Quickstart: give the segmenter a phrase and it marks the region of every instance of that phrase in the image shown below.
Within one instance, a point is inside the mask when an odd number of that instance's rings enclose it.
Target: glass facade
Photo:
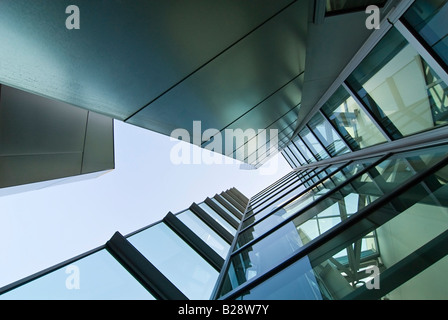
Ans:
[[[223,206],[216,206],[220,209],[219,213],[204,202],[174,215],[170,213],[162,220],[125,237],[115,234],[106,245],[69,262],[54,267],[0,289],[0,300],[87,300],[141,300],[174,299],[206,300],[210,298],[227,254],[230,248],[228,235],[219,232],[237,232],[226,220],[234,221],[238,225],[240,221]],[[222,193],[229,199],[243,203],[247,200],[237,190],[233,189]],[[197,208],[202,208],[206,214],[197,214]]]
[[[290,175],[251,200],[231,250],[214,297],[222,299],[297,299],[301,300],[356,299],[447,299],[446,281],[441,280],[447,267],[448,209],[446,184],[448,176],[448,145],[432,131],[446,136],[448,102],[447,95],[447,42],[448,26],[445,22],[448,2],[443,0],[426,1],[417,0],[404,12],[396,26],[392,25],[340,82],[304,125],[298,127],[295,135],[282,153],[295,172],[294,179]],[[327,1],[327,14],[335,14],[357,9],[358,3]]]
[[[417,296],[421,299],[446,299],[445,282],[437,283],[436,279],[444,276],[441,272],[431,275],[427,272],[421,273],[406,264],[420,251],[438,252],[434,245],[445,246],[448,242],[448,208],[446,184],[448,176],[448,144],[423,148],[352,162],[330,173],[319,183],[310,187],[294,201],[284,204],[260,221],[252,221],[250,226],[239,232],[216,297],[228,299],[361,299],[365,297],[379,299],[410,299]],[[441,270],[446,260],[428,260],[426,268]],[[377,269],[382,276],[391,272],[395,278],[375,278],[370,274]],[[372,288],[374,281],[382,281],[380,289]],[[401,268],[408,273],[399,272],[395,268]],[[430,294],[432,285],[436,287],[434,293]],[[422,294],[414,293],[419,290],[422,285]]]

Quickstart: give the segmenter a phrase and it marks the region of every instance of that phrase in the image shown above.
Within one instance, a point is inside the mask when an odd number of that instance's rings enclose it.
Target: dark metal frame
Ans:
[[[302,180],[306,175],[312,172],[312,170],[308,171],[309,170],[306,170],[292,175],[290,179],[287,180],[281,184],[270,190],[268,194],[267,194],[263,197],[256,200],[250,202],[252,209],[253,210],[254,210],[270,199],[271,199],[276,195],[283,191],[287,188]]]
[[[238,223],[236,218],[231,217],[230,214],[225,211],[209,198],[207,197],[204,201],[205,205],[206,204],[220,216],[233,227],[236,229],[238,228],[239,223]]]
[[[223,199],[222,195],[218,194],[215,194],[215,196],[213,198],[218,202],[232,214],[240,220],[242,219],[243,215],[244,214],[232,206],[230,205],[231,204],[224,199]]]
[[[224,263],[224,259],[217,253],[205,242],[200,238],[190,229],[183,223],[173,214],[169,212],[162,221],[170,228],[194,250],[212,266],[220,273],[222,267]]]
[[[201,208],[198,204],[194,203],[188,208],[194,213],[202,220],[220,236],[228,243],[231,244],[234,238],[232,234],[228,232],[225,228],[210,216],[209,216],[207,212]]]
[[[170,281],[149,261],[123,236],[117,231],[110,240],[106,244],[106,248],[116,260],[146,288],[150,292],[158,299],[167,300],[189,300],[186,296]]]

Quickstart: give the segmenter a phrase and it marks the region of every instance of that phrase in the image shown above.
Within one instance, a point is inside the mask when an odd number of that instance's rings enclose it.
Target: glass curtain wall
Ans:
[[[440,253],[441,248],[446,248],[448,241],[448,202],[446,184],[448,180],[448,144],[391,154],[346,164],[330,173],[317,184],[308,188],[303,195],[276,210],[257,221],[253,221],[239,233],[216,297],[227,299],[377,299],[448,298],[445,281],[436,282],[443,277],[448,249]],[[434,259],[418,258],[422,269],[418,273],[411,261],[421,252],[436,255]],[[373,271],[378,271],[384,278],[374,281],[381,281],[381,289],[373,288]],[[430,274],[428,267],[440,273]]]
[[[229,251],[233,237],[229,238],[228,230],[233,234],[237,231],[222,216],[238,225],[240,220],[213,198],[207,200],[210,205],[205,203],[194,204],[188,209],[174,215],[170,213],[162,220],[125,237],[115,234],[107,244],[91,253],[84,254],[79,258],[48,269],[0,289],[0,300],[19,299],[84,300],[89,299],[114,300],[139,299],[152,300],[171,296],[184,297],[191,300],[209,300],[224,260]],[[236,189],[222,193],[231,201],[244,202]],[[139,268],[150,270],[151,274],[142,276]],[[175,294],[174,290],[180,294]]]
[[[290,164],[295,168],[352,151],[356,151],[425,132],[448,124],[448,88],[446,82],[448,78],[448,25],[445,20],[448,13],[448,0],[416,0],[397,22],[396,26],[392,26],[373,48],[292,140],[287,149],[282,152]],[[329,1],[327,7],[344,9],[353,5],[348,2],[342,3]]]

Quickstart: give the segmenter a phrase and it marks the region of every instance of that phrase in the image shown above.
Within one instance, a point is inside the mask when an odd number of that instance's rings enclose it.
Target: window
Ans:
[[[337,132],[333,128],[329,122],[319,113],[316,113],[309,122],[308,124],[310,128],[316,135],[323,144],[327,151],[331,156],[335,156],[349,152],[349,149],[344,142],[339,136]]]
[[[328,158],[329,158],[328,152],[324,149],[320,143],[313,134],[307,127],[306,127],[301,130],[299,134],[312,152],[315,157],[318,161]]]
[[[367,147],[386,142],[386,139],[364,111],[360,107],[344,88],[341,86],[336,91],[322,107],[322,111],[329,119],[349,144],[353,150],[358,150]]]
[[[209,299],[211,293],[218,276],[218,272],[185,242],[172,231],[169,227],[162,223],[160,223],[129,237],[128,240],[162,273],[182,292],[190,299]]]
[[[215,232],[190,210],[187,210],[177,215],[177,218],[181,221],[192,231],[206,243],[222,257],[226,258],[230,245]]]
[[[90,299],[111,300],[125,300],[129,299],[134,300],[154,300],[155,298],[104,249],[77,260],[69,265],[56,270],[21,286],[0,296],[0,299],[29,300],[86,300]]]
[[[347,79],[347,84],[351,87],[380,122],[392,139],[396,139],[433,128],[448,123],[448,101],[446,97],[448,90],[446,85],[417,52],[396,29],[392,28],[383,38]]]
[[[404,15],[404,19],[426,42],[443,60],[448,65],[448,26],[446,22],[448,11],[448,0],[416,0]]]

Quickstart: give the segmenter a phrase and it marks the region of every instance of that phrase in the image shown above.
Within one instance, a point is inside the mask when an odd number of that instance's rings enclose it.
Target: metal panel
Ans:
[[[306,9],[308,1],[299,1],[294,4],[261,26],[242,41],[236,44],[169,92],[128,120],[129,123],[152,129],[169,135],[173,129],[182,128],[189,130],[192,134],[192,121],[201,119],[203,129],[213,128],[221,130],[252,108],[304,70],[306,21],[307,13]]]
[[[82,173],[88,173],[106,169],[114,169],[114,142],[113,119],[93,112],[89,112],[87,123],[82,168]]]
[[[16,156],[0,156],[0,188],[15,186],[31,183],[61,178],[69,176],[79,175],[81,166],[82,154],[81,152],[79,153],[43,154]]]
[[[2,84],[1,88],[0,111],[0,155],[18,155],[52,153],[73,152],[82,152],[84,145],[84,138],[86,127],[87,111],[70,105],[35,95]]]
[[[129,2],[118,0],[101,1],[77,0],[76,4],[80,10],[80,30],[69,30],[65,28],[66,7],[74,3],[67,0],[57,1],[45,1],[12,0],[0,2],[0,62],[0,82],[60,100],[120,119],[124,119],[210,60],[292,1],[288,0],[272,1],[268,0],[252,1],[228,0],[158,1],[137,0]]]

